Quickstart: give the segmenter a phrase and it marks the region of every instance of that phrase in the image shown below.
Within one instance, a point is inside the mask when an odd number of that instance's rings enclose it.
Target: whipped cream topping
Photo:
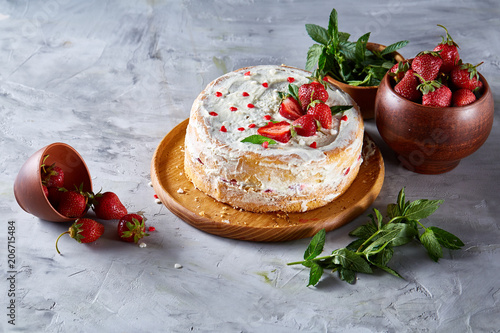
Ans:
[[[336,147],[342,147],[349,143],[349,138],[357,128],[360,117],[359,112],[353,108],[334,116],[334,129],[318,131],[315,135],[309,137],[295,136],[287,143],[279,143],[271,145],[266,149],[257,144],[240,142],[245,138],[257,133],[258,128],[266,125],[271,120],[292,122],[279,115],[280,98],[277,92],[287,92],[289,82],[298,86],[310,82],[306,75],[310,73],[301,70],[282,66],[262,65],[228,73],[207,86],[204,96],[196,100],[193,109],[198,109],[204,119],[205,125],[209,130],[208,136],[217,140],[221,143],[230,145],[232,149],[256,152],[263,155],[288,155],[293,154],[299,156],[304,160],[324,158],[323,152],[331,150]],[[352,99],[346,93],[330,84],[327,89],[329,96],[326,104],[330,106],[337,105],[353,105]],[[316,141],[316,148],[308,147]]]

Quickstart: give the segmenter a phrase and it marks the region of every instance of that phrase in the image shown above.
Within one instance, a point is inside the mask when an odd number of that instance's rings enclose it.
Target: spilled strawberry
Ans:
[[[141,215],[135,214],[128,214],[121,217],[118,223],[118,235],[122,241],[127,242],[132,242],[136,243],[145,236],[150,236],[146,233],[145,220]]]
[[[78,218],[84,215],[87,210],[88,197],[88,193],[83,192],[82,188],[83,184],[75,190],[61,192],[59,199],[59,202],[57,206],[57,211],[62,215],[72,218]]]
[[[48,188],[53,187],[64,187],[64,171],[58,166],[54,163],[49,166],[48,167],[45,163],[49,155],[45,155],[41,167],[41,172],[42,184]]]
[[[56,241],[56,250],[60,255],[61,253],[58,248],[58,241],[63,235],[68,234],[74,239],[80,243],[90,243],[96,241],[104,232],[104,226],[94,220],[87,218],[80,218],[74,222],[68,230],[60,235],[59,236]]]
[[[126,208],[121,202],[116,194],[112,192],[99,193],[100,192],[92,196],[92,208],[98,218],[106,220],[119,219],[128,213]]]

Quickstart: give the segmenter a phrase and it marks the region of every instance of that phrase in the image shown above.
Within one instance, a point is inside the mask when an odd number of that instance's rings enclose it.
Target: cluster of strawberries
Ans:
[[[464,63],[460,58],[457,45],[444,26],[438,25],[446,30],[446,38],[431,51],[424,51],[417,54],[413,60],[405,60],[394,65],[390,70],[389,74],[394,78],[395,84],[394,89],[400,96],[423,105],[437,107],[460,106],[471,104],[480,96],[483,85],[476,69],[482,62],[475,66],[469,63]]]
[[[313,81],[310,83],[304,84],[299,87],[293,84],[289,84],[289,89],[288,93],[281,93],[280,96],[282,100],[279,110],[279,114],[293,123],[287,121],[275,122],[270,122],[265,126],[258,129],[258,133],[263,136],[286,144],[293,136],[298,135],[306,137],[313,136],[320,128],[329,129],[333,127],[334,120],[330,107],[325,103],[328,99],[329,95],[323,84],[317,81]],[[315,142],[310,146],[316,148]]]
[[[62,215],[71,218],[78,218],[69,229],[58,237],[56,243],[56,249],[60,254],[57,244],[60,237],[65,234],[69,234],[73,238],[81,243],[88,243],[93,242],[99,238],[104,232],[104,225],[92,219],[83,217],[90,208],[94,211],[96,218],[104,220],[119,220],[117,227],[117,231],[121,240],[127,242],[133,242],[137,243],[139,239],[147,236],[144,217],[138,214],[129,214],[126,208],[121,202],[116,194],[112,192],[97,193],[87,192],[83,192],[83,183],[79,186],[74,185],[75,189],[69,190],[65,187],[64,172],[61,168],[54,163],[48,166],[44,164],[48,156],[47,154],[41,166],[41,174],[43,191],[52,206]]]

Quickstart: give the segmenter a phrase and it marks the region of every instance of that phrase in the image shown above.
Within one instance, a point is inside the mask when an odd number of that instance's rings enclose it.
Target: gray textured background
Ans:
[[[392,152],[381,141],[373,121],[368,121],[366,127],[381,149],[387,166],[383,189],[373,206],[384,211],[404,185],[409,199],[445,199],[445,203],[427,222],[459,235],[466,244],[462,251],[446,252],[437,265],[415,243],[400,249],[390,265],[405,277],[405,281],[377,271],[374,275],[361,275],[354,286],[339,281],[336,275],[325,275],[317,288],[306,288],[308,272],[298,266],[288,267],[285,263],[300,259],[309,239],[274,244],[242,242],[208,235],[191,227],[154,201],[149,175],[150,161],[157,144],[174,126],[189,116],[191,104],[206,84],[227,71],[256,64],[284,64],[304,68],[307,49],[312,43],[304,28],[305,22],[326,26],[329,12],[334,6],[339,12],[340,30],[350,32],[355,38],[371,30],[371,41],[387,44],[407,38],[412,42],[401,52],[406,58],[437,45],[443,32],[435,24],[444,24],[461,47],[461,57],[472,63],[484,62],[480,69],[491,85],[498,110],[500,78],[500,9],[498,1],[284,1],[271,0],[167,1],[29,1],[0,1],[0,147],[1,151],[0,200],[0,332],[22,331],[77,332],[403,332],[500,332],[500,310],[499,149],[500,136],[497,113],[492,132],[485,145],[448,174],[433,176],[414,174],[401,167]],[[91,172],[95,189],[115,190],[132,212],[142,210],[157,230],[146,241],[146,249],[118,242],[111,227],[95,244],[82,245],[65,238],[59,244],[65,255],[56,254],[54,240],[68,225],[42,221],[22,211],[13,198],[12,184],[24,160],[38,149],[57,140],[68,143],[81,152]],[[10,219],[16,221],[16,326],[7,324],[7,223]],[[348,232],[368,219],[365,213],[348,225],[327,234],[327,249],[332,250],[351,242]],[[174,269],[176,263],[183,264],[183,269]]]

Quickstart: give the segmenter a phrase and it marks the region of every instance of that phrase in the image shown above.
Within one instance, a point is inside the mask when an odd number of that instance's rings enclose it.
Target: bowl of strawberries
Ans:
[[[480,148],[488,137],[493,125],[494,105],[492,93],[487,81],[478,71],[479,64],[475,66],[460,59],[457,46],[444,26],[446,37],[431,51],[420,52],[414,58],[401,61],[388,71],[380,84],[375,101],[375,119],[377,128],[382,138],[397,155],[402,165],[412,171],[424,174],[438,174],[450,171],[456,167],[462,159],[470,155]]]
[[[28,158],[21,168],[14,183],[14,192],[16,200],[23,210],[41,219],[56,222],[67,222],[72,221],[84,215],[89,206],[87,193],[92,193],[92,182],[89,171],[83,159],[75,149],[67,144],[58,142],[43,147]]]

